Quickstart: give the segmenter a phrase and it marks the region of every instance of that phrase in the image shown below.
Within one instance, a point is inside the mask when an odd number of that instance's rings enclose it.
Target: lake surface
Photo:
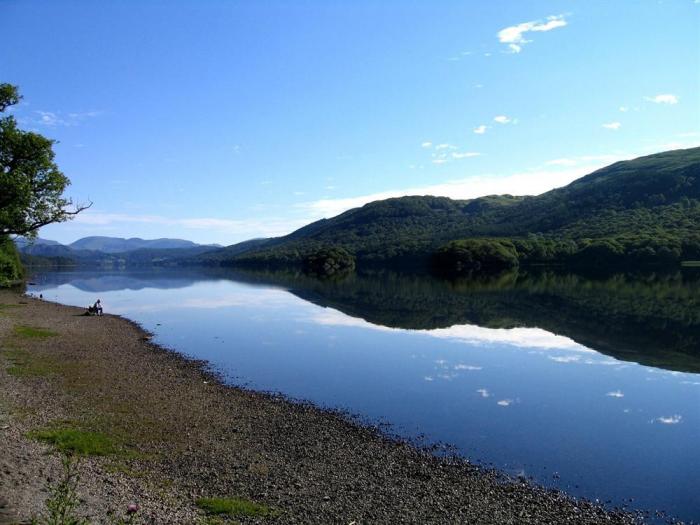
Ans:
[[[700,282],[697,273],[589,278],[549,273],[505,275],[490,279],[451,281],[378,272],[329,282],[290,273],[194,272],[75,272],[38,272],[27,291],[53,301],[84,307],[101,298],[106,312],[127,316],[154,333],[156,342],[193,357],[208,360],[230,383],[284,394],[324,406],[346,409],[373,422],[390,422],[392,432],[427,443],[448,443],[467,458],[577,495],[638,509],[663,510],[686,520],[700,519]]]

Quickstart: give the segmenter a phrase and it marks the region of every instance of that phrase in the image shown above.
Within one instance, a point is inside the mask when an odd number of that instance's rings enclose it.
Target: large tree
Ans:
[[[90,205],[72,207],[71,199],[63,197],[63,192],[70,183],[69,179],[59,170],[54,160],[55,155],[53,149],[54,141],[34,132],[24,131],[18,128],[16,120],[12,115],[0,117],[0,235],[8,235],[12,234],[35,237],[39,228],[48,224],[67,221]],[[5,112],[8,107],[18,103],[21,97],[16,86],[0,83],[0,113]]]

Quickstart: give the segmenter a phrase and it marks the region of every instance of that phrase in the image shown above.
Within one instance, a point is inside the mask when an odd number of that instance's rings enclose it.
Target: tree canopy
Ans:
[[[15,118],[10,115],[0,117],[0,235],[8,235],[12,234],[35,237],[38,229],[48,224],[67,221],[90,205],[77,206],[70,210],[73,201],[63,196],[63,192],[70,183],[69,179],[60,171],[54,160],[53,146],[56,142],[37,133],[19,129]],[[17,87],[3,82],[0,86],[0,113],[4,113],[9,107],[18,103],[21,99]]]

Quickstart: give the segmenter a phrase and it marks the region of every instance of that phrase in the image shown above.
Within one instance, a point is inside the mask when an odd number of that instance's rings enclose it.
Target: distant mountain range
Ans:
[[[79,239],[67,245],[62,245],[56,241],[39,238],[33,241],[20,237],[14,240],[20,250],[33,250],[37,255],[48,246],[61,246],[74,250],[88,250],[106,253],[121,253],[133,251],[140,249],[175,249],[192,248],[200,246],[208,246],[213,248],[220,247],[220,245],[200,245],[189,240],[162,238],[150,240],[138,238],[123,238],[100,236],[92,236]]]
[[[314,222],[284,237],[241,243],[193,257],[192,263],[220,265],[270,267],[300,265],[320,251],[334,248],[337,257],[352,257],[359,266],[419,267],[438,262],[454,269],[478,269],[480,265],[510,266],[521,264],[676,264],[685,259],[700,260],[700,147],[666,152],[616,163],[581,178],[564,187],[536,196],[493,195],[469,200],[453,200],[445,197],[412,196],[375,201],[332,218]]]
[[[188,240],[163,238],[150,240],[138,238],[122,238],[99,236],[93,236],[80,239],[66,246],[55,241],[40,238],[30,241],[21,237],[15,238],[15,243],[25,263],[30,265],[73,266],[99,266],[105,267],[161,264],[171,260],[191,257],[209,251],[218,249],[221,245],[200,245]]]

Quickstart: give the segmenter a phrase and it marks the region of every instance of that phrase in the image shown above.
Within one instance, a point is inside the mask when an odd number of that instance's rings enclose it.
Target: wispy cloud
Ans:
[[[493,118],[494,121],[500,124],[507,124],[513,121],[510,117],[504,115],[500,115]]]
[[[675,414],[676,415],[669,416],[665,416],[659,417],[652,421],[668,425],[672,425],[681,423],[683,419],[681,415]]]
[[[36,124],[50,127],[67,126],[65,127],[75,126],[88,119],[96,117],[103,113],[99,111],[73,112],[65,114],[60,112],[54,112],[37,110],[33,113],[37,116],[31,121]]]
[[[616,130],[620,129],[621,125],[621,123],[616,121],[614,122],[606,123],[602,124],[602,127],[608,129],[612,130]]]
[[[617,391],[612,391],[607,393],[606,396],[616,398],[622,398],[624,397],[624,393],[619,390],[615,390]]]
[[[506,407],[511,405],[512,403],[513,405],[514,400],[510,399],[504,399],[499,401],[496,403],[500,406]]]
[[[481,125],[475,128],[474,128],[473,132],[476,134],[483,134],[486,132],[487,128],[487,126],[485,125]]]
[[[314,201],[298,204],[298,208],[305,209],[309,216],[314,218],[331,217],[350,209],[355,208],[376,200],[412,195],[427,195],[444,196],[456,199],[468,199],[492,194],[535,195],[551,189],[565,185],[605,164],[600,162],[587,162],[573,167],[536,169],[502,177],[485,174],[472,176],[431,185],[411,187],[346,198],[324,198]],[[433,160],[447,160],[437,158]]]
[[[425,141],[421,143],[421,147],[424,148],[428,149],[432,147],[433,143],[429,141]]]
[[[435,146],[435,150],[439,151],[444,150],[452,150],[457,149],[457,147],[451,144],[447,143],[442,143],[444,144],[439,144]]]
[[[563,363],[569,363],[576,362],[580,361],[580,356],[574,356],[549,356],[549,359],[556,362]]]
[[[462,364],[458,364],[454,366],[454,370],[458,370],[475,371],[482,370],[481,366],[468,365]]]
[[[461,159],[468,158],[477,157],[481,155],[481,153],[475,152],[462,152],[464,153],[457,152],[453,152],[452,154],[452,158],[457,159]]]
[[[655,103],[660,104],[676,105],[679,101],[679,97],[673,94],[659,94],[654,96],[649,97],[645,97],[645,100]]]
[[[479,393],[481,397],[486,398],[490,397],[490,395],[491,395],[487,389],[481,388],[482,389],[477,389],[476,392]]]
[[[572,157],[555,159],[545,162],[545,166],[563,166],[567,167],[580,165],[583,164],[589,164],[592,162],[600,162],[611,163],[618,159],[618,156],[608,154],[606,155],[591,155]]]
[[[526,38],[526,34],[530,32],[546,32],[558,28],[563,27],[567,25],[564,15],[554,15],[549,17],[544,21],[540,20],[521,23],[516,25],[507,27],[499,31],[497,35],[500,42],[507,45],[511,53],[520,53],[524,45],[533,41]]]

